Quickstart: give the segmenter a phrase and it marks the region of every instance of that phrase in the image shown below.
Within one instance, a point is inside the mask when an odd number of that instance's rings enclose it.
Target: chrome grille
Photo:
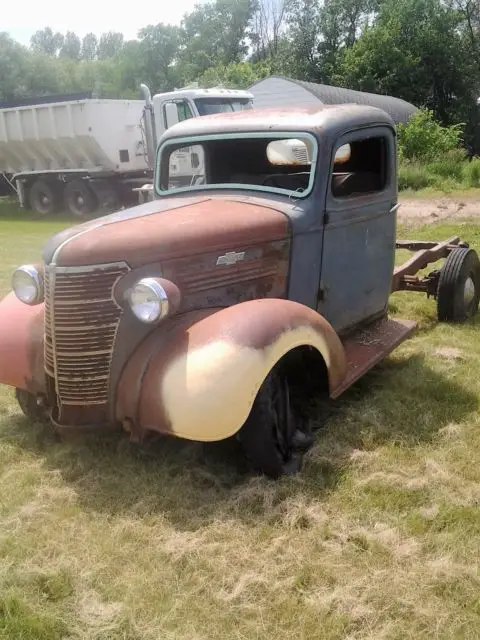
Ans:
[[[129,271],[125,262],[91,267],[60,267],[50,266],[45,268],[45,366],[47,374],[54,378],[59,405],[95,405],[107,403],[110,368],[116,334],[122,311],[113,298],[113,289],[118,279]]]

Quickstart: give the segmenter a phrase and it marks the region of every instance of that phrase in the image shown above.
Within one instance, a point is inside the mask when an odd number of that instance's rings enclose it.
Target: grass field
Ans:
[[[392,295],[392,314],[418,320],[417,334],[335,403],[327,404],[312,400],[311,413],[319,428],[315,448],[308,454],[302,474],[275,482],[245,474],[235,450],[223,445],[207,447],[167,439],[146,450],[118,438],[57,442],[49,428],[28,423],[19,413],[10,389],[0,388],[0,639],[174,640],[279,639],[480,639],[480,352],[479,325],[453,326],[435,324],[435,302],[417,294]],[[44,240],[68,221],[31,221],[5,206],[0,217],[0,293],[7,293],[11,271],[19,263],[37,260]],[[441,239],[458,232],[480,250],[480,224],[457,221],[455,225],[437,223],[400,229],[401,237]]]

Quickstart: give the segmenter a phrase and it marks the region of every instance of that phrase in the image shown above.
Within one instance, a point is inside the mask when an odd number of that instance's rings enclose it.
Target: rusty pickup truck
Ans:
[[[458,322],[471,318],[479,309],[480,271],[478,255],[456,236],[441,242],[402,242],[396,240],[397,182],[395,125],[385,112],[368,106],[342,105],[310,110],[254,110],[187,120],[170,128],[158,143],[154,201],[74,226],[47,242],[40,262],[19,267],[13,275],[13,291],[0,303],[0,383],[14,387],[22,410],[32,419],[47,418],[58,431],[124,429],[137,442],[154,432],[197,441],[216,441],[236,436],[253,468],[273,478],[297,470],[314,437],[298,415],[291,388],[300,382],[335,399],[405,339],[416,323],[387,317],[388,303],[392,290],[422,291],[436,298],[439,321]],[[181,154],[191,157],[191,174],[181,183],[172,179]],[[410,249],[414,254],[403,266],[394,267],[397,248]],[[443,266],[421,276],[428,264],[444,259]]]

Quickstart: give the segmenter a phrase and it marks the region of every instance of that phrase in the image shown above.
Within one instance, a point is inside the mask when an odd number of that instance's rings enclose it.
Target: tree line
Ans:
[[[204,88],[220,84],[234,88],[246,88],[258,79],[274,74],[397,96],[432,111],[443,124],[465,123],[465,139],[470,143],[479,138],[480,56],[480,1],[473,0],[210,0],[187,13],[180,25],[150,24],[139,30],[136,40],[125,40],[121,33],[107,32],[98,38],[91,32],[81,39],[74,32],[56,33],[47,27],[33,34],[29,47],[22,46],[4,33],[0,33],[0,100],[77,91],[93,91],[101,97],[139,97],[139,83],[146,82],[154,92],[165,91],[197,82]]]

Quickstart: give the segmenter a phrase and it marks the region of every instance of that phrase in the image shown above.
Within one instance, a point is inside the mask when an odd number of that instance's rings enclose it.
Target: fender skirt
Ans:
[[[32,306],[22,303],[13,293],[9,293],[0,303],[0,383],[29,391],[36,394],[44,392],[46,384],[44,369],[44,304]]]
[[[305,306],[292,301],[276,299],[261,299],[246,302],[223,309],[194,312],[173,318],[149,335],[133,355],[123,371],[117,390],[116,416],[135,437],[140,437],[147,431],[155,431],[188,439],[202,441],[220,440],[234,435],[247,419],[258,390],[271,369],[286,353],[299,346],[307,345],[319,350],[328,369],[330,393],[340,386],[346,374],[346,361],[344,349],[337,335],[329,323],[319,314]]]

